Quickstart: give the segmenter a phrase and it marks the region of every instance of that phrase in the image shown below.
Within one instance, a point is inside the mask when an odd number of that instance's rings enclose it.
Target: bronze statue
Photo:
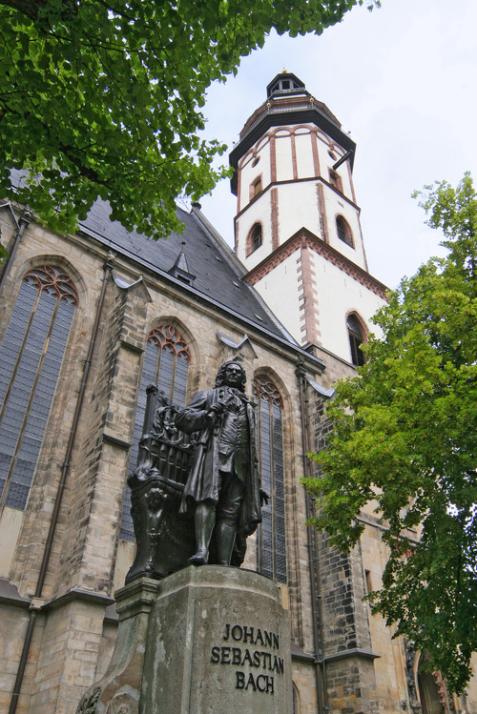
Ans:
[[[214,388],[197,394],[188,407],[178,412],[175,423],[178,428],[187,433],[201,432],[193,451],[190,473],[184,489],[180,512],[185,513],[192,509],[197,550],[189,560],[190,564],[201,565],[209,562],[209,549],[212,538],[215,552],[213,563],[230,566],[235,545],[235,561],[242,560],[245,552],[245,539],[254,532],[261,519],[261,495],[255,448],[255,425],[253,405],[244,393],[246,376],[241,364],[232,360],[223,364],[218,372]]]
[[[254,532],[261,519],[261,504],[269,499],[261,489],[256,459],[254,406],[244,393],[246,375],[238,361],[230,360],[222,365],[218,371],[214,388],[197,394],[188,407],[178,408],[171,404],[155,386],[148,386],[146,411],[137,467],[127,480],[131,490],[132,514],[137,545],[136,558],[126,578],[126,582],[142,576],[160,578],[189,564],[200,565],[207,563],[240,566],[245,556],[246,538]]]

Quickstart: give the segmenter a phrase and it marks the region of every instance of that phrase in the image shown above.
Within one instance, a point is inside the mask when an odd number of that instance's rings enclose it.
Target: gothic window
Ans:
[[[247,237],[246,246],[246,255],[247,257],[261,246],[263,241],[262,228],[261,223],[255,223],[252,227]]]
[[[21,510],[25,508],[36,466],[78,299],[75,288],[68,275],[57,266],[45,265],[27,273],[23,279],[10,321],[0,347],[0,503]]]
[[[355,314],[350,314],[347,319],[347,327],[349,339],[352,363],[356,366],[360,366],[364,364],[365,358],[360,346],[364,341],[364,332],[359,320]]]
[[[428,656],[424,653],[420,655],[417,674],[417,678],[420,700],[423,714],[443,714],[451,710],[448,705],[449,699],[447,687],[439,671],[433,672],[429,671]]]
[[[300,703],[300,699],[298,689],[295,683],[293,681],[292,685],[293,701],[293,714],[300,714],[301,710]]]
[[[258,403],[258,456],[263,489],[270,495],[270,501],[262,510],[262,521],[258,536],[258,570],[264,575],[282,582],[287,582],[284,483],[284,469],[282,403],[281,397],[273,383],[262,377],[257,377],[254,382],[254,395]]]
[[[146,403],[146,387],[150,384],[155,384],[175,405],[184,405],[186,401],[187,383],[190,360],[190,351],[186,341],[177,328],[169,323],[165,323],[158,326],[150,332],[146,345],[135,416],[133,439],[129,455],[128,471],[133,471],[137,463],[139,443],[143,426]],[[121,538],[128,539],[133,539],[133,527],[130,512],[130,488],[126,487],[123,499],[123,508],[121,534]]]
[[[329,169],[329,179],[330,183],[334,188],[340,192],[342,192],[342,182],[341,178],[337,172],[332,169]]]
[[[336,226],[338,238],[348,245],[353,248],[354,246],[353,238],[351,229],[349,225],[344,217],[340,215],[336,216]]]

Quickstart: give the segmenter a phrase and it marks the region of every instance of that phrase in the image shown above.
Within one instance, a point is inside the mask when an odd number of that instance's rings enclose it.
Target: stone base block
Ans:
[[[118,639],[109,669],[104,678],[83,696],[77,714],[232,714],[290,714],[292,707],[290,640],[288,611],[282,602],[282,591],[275,583],[251,571],[212,565],[199,568],[189,567],[159,581],[142,578],[116,592],[119,621]]]
[[[197,714],[292,714],[291,660],[288,611],[282,602],[282,591],[275,583],[253,572],[218,566],[204,566],[199,568],[189,567],[158,582],[147,579],[137,580],[116,593],[120,618],[118,640],[110,668],[102,681],[85,695],[78,711],[99,714]]]
[[[275,583],[253,572],[217,566],[208,566],[199,568],[187,568],[164,580],[151,617],[142,689],[145,714],[222,714],[236,712],[243,714],[287,714],[291,713],[291,668],[288,613],[281,604],[280,591]]]

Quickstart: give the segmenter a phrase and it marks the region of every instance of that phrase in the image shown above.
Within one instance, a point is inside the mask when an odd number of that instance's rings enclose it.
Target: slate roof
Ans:
[[[256,291],[242,280],[245,270],[231,249],[196,207],[190,213],[178,208],[178,217],[185,226],[182,234],[173,233],[167,238],[155,241],[140,234],[128,232],[122,225],[109,219],[110,208],[107,202],[98,200],[93,206],[86,220],[80,223],[80,231],[111,247],[114,251],[133,259],[167,280],[179,281],[173,269],[182,250],[185,256],[187,268],[192,278],[190,285],[184,280],[184,289],[189,290],[210,300],[247,321],[296,347],[296,342],[270,311]]]

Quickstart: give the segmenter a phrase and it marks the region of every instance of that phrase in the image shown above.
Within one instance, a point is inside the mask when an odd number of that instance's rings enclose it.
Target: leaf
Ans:
[[[184,0],[175,3],[150,0],[119,0],[111,5],[102,2],[74,3],[51,0],[16,4],[0,0],[0,72],[3,80],[0,89],[0,176],[3,196],[28,204],[44,222],[59,231],[71,231],[99,195],[110,202],[113,216],[127,228],[158,238],[180,228],[176,215],[175,198],[181,194],[195,199],[209,192],[219,179],[228,175],[228,168],[216,165],[226,147],[199,139],[206,120],[201,113],[207,89],[214,80],[225,80],[229,72],[236,72],[242,57],[261,45],[272,28],[294,34],[318,32],[340,20],[359,0],[320,0],[280,2],[241,0],[213,3]],[[9,179],[11,168],[26,169],[32,179],[19,192]]]

